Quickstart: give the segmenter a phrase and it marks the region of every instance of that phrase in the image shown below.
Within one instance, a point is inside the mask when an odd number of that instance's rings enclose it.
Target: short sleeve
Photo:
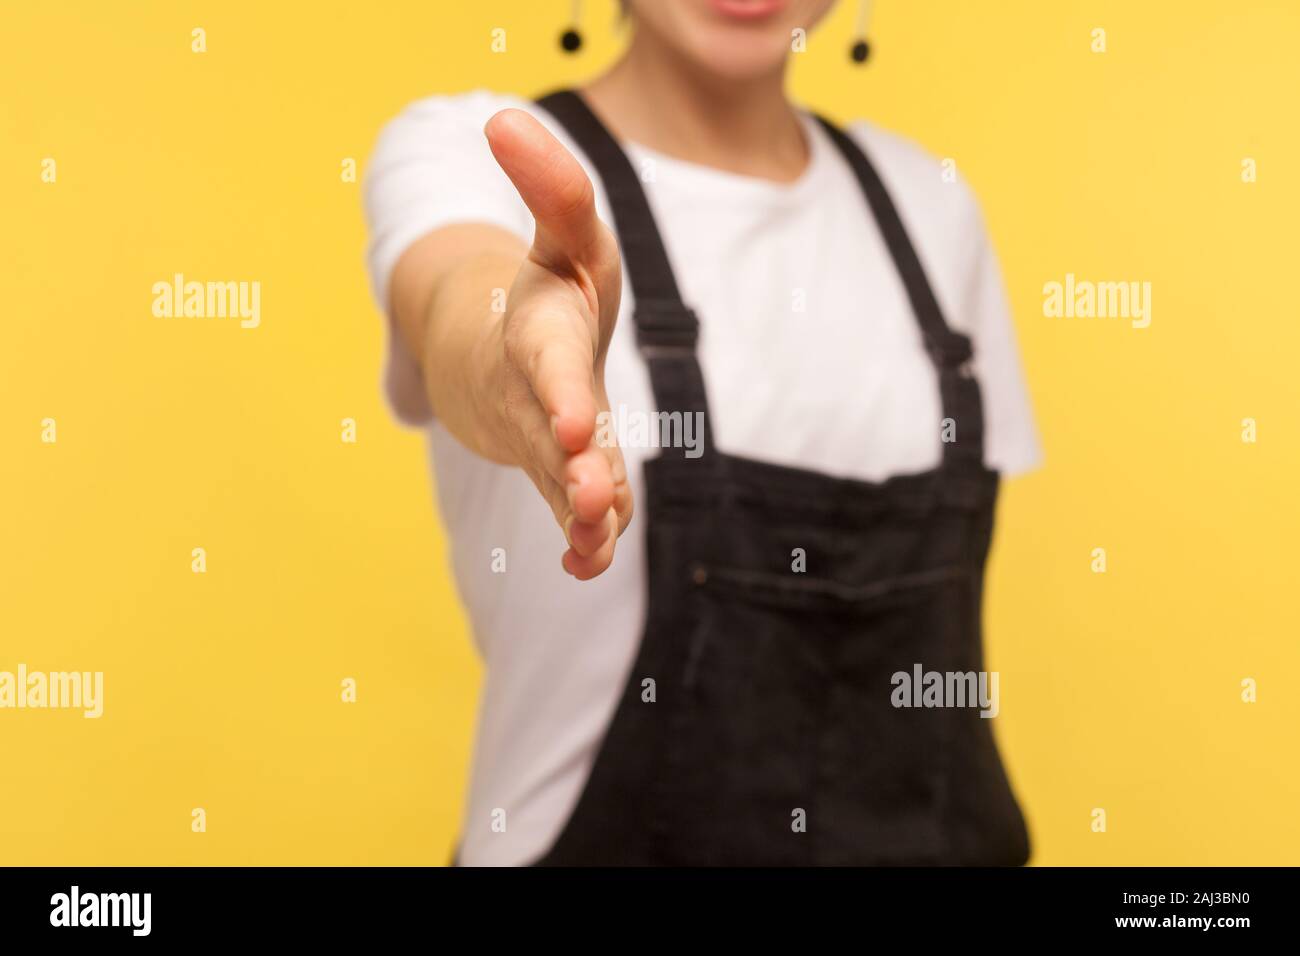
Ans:
[[[985,419],[986,465],[1008,477],[1036,469],[1042,462],[1042,454],[1015,336],[1015,331],[996,254],[982,218],[972,197],[977,243],[964,300],[968,310],[970,331],[975,355],[974,364],[977,379],[980,383]]]
[[[420,237],[452,223],[475,222],[496,225],[531,241],[534,220],[491,154],[482,129],[489,118],[502,108],[527,106],[516,98],[480,91],[457,96],[428,98],[412,104],[383,128],[366,169],[364,188],[364,206],[368,233],[367,264],[373,295],[388,322],[388,357],[384,383],[388,400],[398,418],[408,424],[422,424],[431,418],[419,367],[396,332],[389,306],[389,287],[393,269],[403,253]]]

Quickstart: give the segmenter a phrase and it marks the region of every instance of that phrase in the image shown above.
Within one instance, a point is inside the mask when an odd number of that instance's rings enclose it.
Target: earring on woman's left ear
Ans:
[[[870,0],[861,0],[854,33],[855,39],[850,48],[850,57],[853,62],[860,65],[868,60],[871,48],[866,37],[866,25],[870,9]]]
[[[560,46],[567,53],[572,54],[577,52],[582,44],[582,37],[578,27],[581,17],[581,0],[572,0],[570,24],[563,32],[560,37]]]

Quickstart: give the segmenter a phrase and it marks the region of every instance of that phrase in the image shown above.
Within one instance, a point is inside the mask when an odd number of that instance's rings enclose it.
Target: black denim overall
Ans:
[[[647,525],[648,619],[635,663],[577,806],[541,865],[1022,864],[1028,857],[1028,835],[980,707],[896,708],[891,702],[894,673],[982,671],[981,595],[999,477],[983,465],[983,425],[978,383],[969,375],[970,341],[948,328],[895,208],[864,153],[836,127],[821,121],[857,178],[902,279],[935,368],[951,434],[936,470],[868,483],[752,460],[716,450],[696,346],[698,321],[680,294],[637,175],[619,146],[577,94],[559,91],[538,102],[566,128],[597,169],[606,189],[635,301],[634,324],[659,411],[705,414],[704,451],[697,459],[669,447],[645,466],[645,498],[637,508]],[[801,553],[807,570],[791,570]]]

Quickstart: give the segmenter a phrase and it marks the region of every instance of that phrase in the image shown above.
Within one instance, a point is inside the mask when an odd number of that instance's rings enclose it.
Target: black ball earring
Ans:
[[[582,36],[578,29],[578,25],[580,21],[581,5],[580,0],[573,0],[571,11],[571,26],[560,35],[560,47],[567,53],[572,54],[577,52],[582,46]]]
[[[850,57],[853,63],[860,65],[868,60],[871,48],[866,37],[866,25],[870,8],[870,0],[861,0],[855,30],[855,39],[850,48]]]

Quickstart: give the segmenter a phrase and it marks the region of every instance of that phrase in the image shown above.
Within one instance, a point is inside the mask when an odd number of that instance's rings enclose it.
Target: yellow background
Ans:
[[[449,576],[420,436],[392,423],[378,388],[385,335],[364,278],[360,185],[340,181],[344,158],[364,163],[382,123],[412,98],[484,87],[529,94],[582,79],[618,52],[613,0],[586,4],[584,54],[569,60],[556,49],[568,2],[91,2],[0,5],[0,517],[0,669],[104,670],[106,714],[97,722],[68,711],[0,711],[0,864],[437,864],[445,861],[459,822],[479,673]],[[953,159],[980,196],[1004,266],[1048,467],[1006,486],[988,591],[990,665],[1002,673],[1001,742],[1031,823],[1037,864],[1300,863],[1296,568],[1300,317],[1292,291],[1300,194],[1300,133],[1295,122],[1300,6],[1292,3],[880,0],[871,26],[877,58],[863,70],[846,61],[855,5],[843,2],[792,66],[795,96],[841,119],[867,117]],[[152,284],[179,272],[196,279],[261,281],[262,327],[151,316]],[[1044,318],[1041,287],[1070,272],[1082,279],[1151,281],[1153,325]],[[490,53],[490,30],[507,28],[508,53]],[[340,703],[342,678],[358,680],[359,703]],[[191,573],[191,548],[207,548],[208,573]],[[1092,548],[1107,548],[1108,573],[1090,572]],[[1242,418],[1258,420],[1259,443],[1241,442]],[[1258,680],[1259,703],[1240,702],[1244,677]],[[342,418],[359,422],[355,446],[340,441]],[[1258,183],[1241,182],[1242,158],[1258,160]],[[43,418],[57,419],[58,443],[40,442]],[[208,811],[207,833],[190,832],[193,807]],[[1106,29],[1108,52],[1090,52],[1092,28]],[[207,30],[207,53],[191,53],[192,28]],[[40,182],[43,158],[57,160],[57,183]],[[1090,830],[1095,807],[1107,810],[1107,833]]]

